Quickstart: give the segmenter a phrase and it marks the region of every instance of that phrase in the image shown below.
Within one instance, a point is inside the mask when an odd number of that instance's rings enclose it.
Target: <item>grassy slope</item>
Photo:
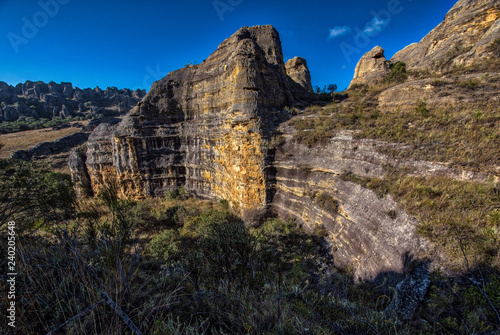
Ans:
[[[413,75],[413,79],[421,79],[430,76],[431,88],[440,96],[457,98],[456,104],[432,104],[421,100],[409,101],[407,105],[390,108],[378,105],[378,97],[385,90],[398,85],[398,83],[382,83],[372,86],[359,86],[347,92],[349,98],[341,102],[333,103],[323,108],[315,106],[306,109],[289,122],[297,129],[293,139],[310,147],[324,144],[339,130],[346,129],[355,131],[356,138],[371,138],[393,143],[404,143],[410,150],[383,149],[383,153],[399,159],[439,162],[457,169],[482,172],[491,176],[487,184],[453,180],[445,177],[423,178],[406,175],[404,171],[386,167],[386,176],[383,180],[347,175],[343,176],[348,180],[358,183],[373,190],[382,197],[389,192],[409,213],[417,218],[421,224],[419,232],[441,246],[451,258],[457,268],[464,269],[464,251],[470,260],[470,266],[485,264],[500,268],[500,188],[498,181],[500,170],[500,100],[490,99],[484,92],[500,92],[500,74],[476,76],[474,80],[464,79],[468,71],[461,68],[446,75],[447,80],[428,73]],[[476,96],[482,98],[464,103],[459,101],[462,96]]]
[[[27,150],[40,143],[45,142],[51,142],[63,137],[79,132],[82,129],[70,127],[57,130],[47,129],[32,130],[0,135],[0,143],[5,145],[0,152],[0,158],[9,158],[12,153],[19,150]],[[78,123],[84,124],[89,121],[82,121]]]

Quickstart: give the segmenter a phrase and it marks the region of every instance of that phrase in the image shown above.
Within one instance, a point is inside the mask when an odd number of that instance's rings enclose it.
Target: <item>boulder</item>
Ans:
[[[403,321],[409,320],[423,301],[431,282],[427,264],[420,264],[411,275],[396,285],[395,292],[391,302],[384,312],[386,317]]]
[[[350,84],[349,88],[353,87],[353,85],[362,84],[372,85],[386,78],[390,72],[390,64],[386,59],[384,55],[384,49],[379,46],[377,46],[362,56],[355,69],[354,77]]]
[[[309,92],[314,93],[311,82],[311,76],[305,59],[300,57],[294,57],[286,62],[285,66],[287,75],[295,82]]]

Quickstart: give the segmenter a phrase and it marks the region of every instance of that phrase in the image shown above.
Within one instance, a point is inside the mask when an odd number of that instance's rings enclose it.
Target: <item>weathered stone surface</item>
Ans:
[[[390,71],[390,64],[386,59],[384,55],[384,49],[379,46],[376,46],[370,51],[363,55],[356,67],[354,77],[351,82],[350,87],[356,84],[372,84],[378,81],[380,81],[387,77]]]
[[[487,46],[496,39],[500,38],[500,3],[496,0],[459,0],[447,14],[443,22],[434,29],[419,42],[412,44],[395,54],[391,60],[392,62],[401,61],[406,63],[408,69],[440,71],[446,71],[455,65],[468,64],[490,58],[495,56],[488,52]]]
[[[117,127],[101,126],[96,129],[89,139],[86,164],[94,191],[98,194],[103,184],[108,181],[117,182],[122,196],[161,196],[169,189],[184,185],[188,191],[202,197],[226,199],[236,208],[244,211],[262,208],[269,202],[270,184],[265,182],[269,177],[269,172],[265,170],[264,162],[269,159],[269,151],[265,144],[278,124],[288,117],[283,107],[295,104],[295,100],[289,85],[290,79],[286,74],[278,31],[271,26],[258,26],[249,28],[244,27],[222,43],[214,53],[202,64],[186,67],[171,73],[161,80],[155,82],[146,97],[124,119]]]
[[[295,82],[301,86],[309,92],[314,93],[312,86],[310,72],[308,68],[307,63],[305,59],[301,57],[294,57],[286,62],[285,66],[287,75]]]
[[[366,139],[354,139],[352,131],[340,131],[328,143],[310,148],[293,140],[294,129],[286,123],[277,129],[284,135],[284,143],[276,150],[275,159],[272,165],[276,172],[274,181],[276,192],[271,204],[273,212],[284,218],[293,218],[298,223],[311,230],[321,226],[326,229],[335,263],[339,267],[352,269],[356,280],[373,280],[381,273],[404,272],[404,255],[409,252],[417,258],[428,258],[434,260],[433,267],[439,268],[446,264],[446,258],[428,241],[417,233],[418,222],[410,216],[388,195],[381,197],[372,191],[352,182],[343,179],[342,174],[349,173],[360,177],[385,178],[387,173],[383,166],[388,165],[396,169],[405,170],[409,175],[428,176],[440,176],[461,180],[473,180],[479,182],[485,182],[491,177],[487,174],[461,171],[448,168],[442,164],[423,161],[402,160],[380,153],[387,149],[406,151],[412,150],[411,146]],[[317,200],[319,194],[327,194],[338,202],[338,209],[324,209]]]
[[[85,167],[86,157],[86,151],[83,147],[79,147],[72,150],[69,156],[68,163],[70,170],[76,172],[71,174],[73,184],[77,186],[75,188],[78,197],[88,196],[92,196],[92,190],[90,187],[90,182],[89,177],[87,171]]]
[[[408,277],[396,285],[395,292],[391,302],[384,312],[386,317],[402,321],[410,319],[416,310],[423,301],[431,282],[427,264],[422,264],[416,268],[416,270]]]

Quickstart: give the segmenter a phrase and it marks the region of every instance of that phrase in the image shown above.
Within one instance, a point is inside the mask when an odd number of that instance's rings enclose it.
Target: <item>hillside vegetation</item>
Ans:
[[[398,334],[472,333],[490,332],[498,328],[500,276],[497,266],[481,266],[455,278],[447,278],[435,273],[426,300],[412,320],[400,321],[387,314],[386,309],[395,297],[393,284],[367,283],[355,285],[349,273],[336,270],[322,239],[325,233],[320,230],[311,235],[303,232],[292,222],[286,222],[276,218],[264,218],[260,224],[250,227],[231,211],[225,201],[217,203],[191,198],[181,189],[171,192],[164,198],[151,198],[141,201],[119,200],[112,185],[101,198],[76,201],[70,180],[64,175],[47,171],[41,166],[14,160],[2,160],[0,182],[2,223],[15,219],[17,227],[18,297],[17,334],[44,334],[56,328],[74,334],[133,334],[130,327],[102,298],[103,294],[109,296],[136,327],[144,334]],[[438,189],[419,188],[417,196],[426,197],[425,201],[436,198]],[[419,266],[419,261],[408,259],[406,276]],[[493,213],[487,223],[492,226],[498,225],[498,215]],[[7,303],[6,296],[2,295],[2,306]]]

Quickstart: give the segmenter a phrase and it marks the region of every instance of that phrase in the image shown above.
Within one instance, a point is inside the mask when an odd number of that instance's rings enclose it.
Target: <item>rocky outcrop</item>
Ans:
[[[385,148],[405,152],[413,149],[409,146],[366,139],[355,139],[353,131],[339,131],[329,142],[310,148],[293,140],[294,129],[285,123],[277,129],[284,136],[283,143],[276,151],[273,167],[276,171],[275,184],[276,193],[271,204],[272,211],[282,218],[291,218],[309,230],[324,229],[328,232],[328,239],[336,266],[352,269],[356,280],[374,280],[379,273],[402,272],[405,266],[404,254],[408,253],[418,258],[430,258],[436,261],[434,266],[438,267],[446,262],[433,245],[417,233],[418,222],[406,213],[390,195],[382,196],[345,178],[347,174],[370,178],[384,179],[387,175],[384,165],[403,170],[409,174],[424,176],[443,176],[456,179],[486,181],[489,175],[479,173],[463,175],[461,171],[453,170],[439,164],[422,161],[400,160],[381,153]]]
[[[350,87],[356,84],[372,84],[376,82],[380,81],[386,78],[390,71],[390,64],[386,59],[384,55],[384,49],[379,46],[376,46],[370,51],[363,55],[356,67],[354,77],[351,82]]]
[[[120,195],[133,197],[160,196],[170,189],[185,186],[186,190],[201,197],[228,200],[232,206],[244,212],[263,208],[270,202],[273,190],[269,180],[273,174],[272,169],[266,169],[266,162],[272,159],[272,154],[266,145],[277,125],[289,116],[283,107],[293,105],[296,101],[289,86],[290,79],[286,74],[278,31],[269,25],[241,29],[222,43],[214,53],[202,64],[186,67],[171,73],[161,80],[155,82],[146,97],[117,126],[101,125],[89,137],[86,166],[94,192],[98,194],[106,182],[118,183]]]
[[[124,114],[134,107],[146,94],[145,90],[140,90],[118,89],[112,86],[102,91],[98,86],[94,89],[86,88],[87,89],[73,88],[73,84],[63,82],[59,84],[52,82],[47,83],[27,81],[14,86],[9,85],[4,82],[0,82],[0,121],[16,121],[19,117],[48,118],[58,117],[65,118],[72,116],[84,116],[88,114],[96,114],[115,115]]]
[[[424,101],[428,107],[433,109],[451,106],[463,106],[477,104],[477,108],[481,108],[481,103],[488,102],[493,105],[497,105],[500,101],[500,96],[498,96],[498,84],[500,84],[500,78],[494,73],[489,74],[481,73],[474,73],[456,77],[443,77],[440,79],[426,79],[412,80],[389,88],[383,91],[378,97],[378,105],[385,109],[399,109],[402,111],[409,111],[414,110],[419,101]]]
[[[290,117],[284,108],[306,100],[310,93],[303,85],[305,63],[284,65],[278,32],[269,25],[241,29],[222,43],[205,62],[175,71],[155,83],[141,102],[117,125],[102,124],[95,129],[87,144],[86,158],[74,156],[71,168],[75,180],[83,184],[88,180],[94,194],[100,194],[107,183],[116,183],[121,197],[163,196],[168,190],[182,186],[193,195],[213,199],[225,199],[242,214],[263,209],[271,210],[282,218],[291,218],[308,229],[324,228],[337,266],[353,269],[356,280],[375,279],[380,273],[403,272],[405,255],[433,259],[437,268],[446,261],[437,248],[417,233],[418,222],[406,213],[390,195],[379,195],[344,176],[349,173],[361,177],[384,179],[389,170],[384,167],[403,170],[414,176],[445,176],[456,179],[481,180],[489,178],[478,172],[455,171],[442,164],[395,158],[383,152],[415,150],[412,146],[365,139],[356,139],[352,131],[338,131],[333,138],[322,146],[308,147],[294,140],[294,128],[286,121]],[[362,59],[356,69],[355,83],[383,79],[389,72],[389,65],[383,55],[383,48],[375,48]],[[290,77],[293,67],[303,76]],[[282,136],[279,146],[272,144],[277,135]],[[390,103],[390,94],[399,94],[388,90],[386,104]]]
[[[90,182],[89,176],[87,170],[85,166],[86,158],[86,152],[85,147],[81,146],[72,150],[69,156],[68,163],[70,170],[74,172],[71,176],[73,184],[76,185],[75,189],[78,197],[91,196],[93,195]]]
[[[287,75],[294,81],[310,93],[314,93],[311,81],[311,76],[305,59],[300,57],[294,57],[286,62],[285,66]]]
[[[412,274],[396,285],[395,292],[390,304],[384,312],[386,317],[398,321],[396,320],[404,321],[409,320],[423,301],[431,282],[427,264],[419,265]]]
[[[496,57],[493,53],[489,51],[488,46],[496,39],[500,38],[500,3],[495,0],[460,0],[455,5],[446,15],[444,21],[434,29],[419,42],[410,45],[394,55],[391,61],[404,61],[409,69],[418,70],[446,71],[458,65],[469,65]]]

